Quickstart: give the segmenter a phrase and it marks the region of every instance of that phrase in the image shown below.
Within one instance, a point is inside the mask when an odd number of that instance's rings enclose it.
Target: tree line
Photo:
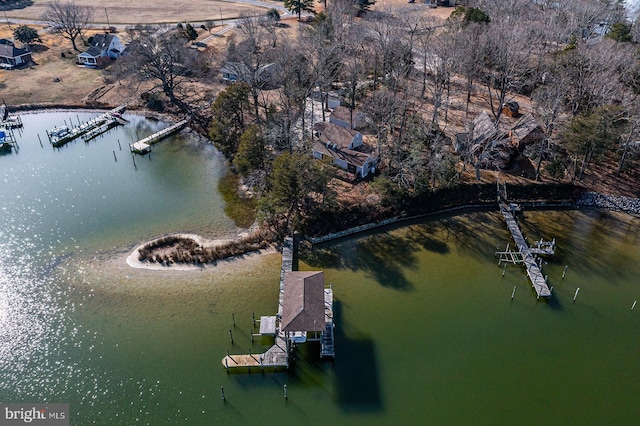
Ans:
[[[478,0],[473,7],[458,7],[446,21],[433,18],[422,5],[363,11],[361,1],[335,0],[306,24],[287,31],[272,11],[264,15],[244,16],[223,51],[202,53],[186,47],[190,37],[177,27],[166,30],[141,26],[131,31],[130,55],[120,66],[117,77],[134,76],[145,86],[148,101],[162,99],[182,112],[198,116],[211,137],[258,197],[263,218],[286,230],[307,228],[319,217],[336,209],[337,195],[330,184],[332,169],[310,159],[309,150],[314,138],[312,109],[319,105],[324,120],[330,93],[337,92],[352,113],[359,109],[367,114],[367,133],[372,135],[383,166],[373,185],[387,204],[456,184],[466,167],[498,170],[505,154],[513,158],[517,150],[493,140],[453,149],[455,132],[473,132],[473,120],[479,108],[487,111],[496,128],[505,122],[504,107],[515,99],[526,100],[542,129],[542,137],[525,147],[522,153],[534,166],[536,179],[582,178],[592,165],[604,159],[615,160],[615,173],[622,176],[629,167],[636,167],[640,146],[640,48],[640,22],[630,22],[620,2],[609,0],[511,0]],[[210,100],[190,84],[220,80],[219,69],[232,63],[243,76],[241,83],[227,86]],[[307,2],[290,0],[287,5],[298,13],[311,8]]]

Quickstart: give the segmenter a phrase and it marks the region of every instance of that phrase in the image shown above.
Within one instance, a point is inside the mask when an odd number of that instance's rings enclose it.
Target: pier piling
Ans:
[[[223,386],[220,387],[221,391],[221,396],[223,401],[225,401],[226,400]]]
[[[232,346],[234,343],[233,337],[232,333],[232,331],[230,328],[229,330],[230,339]]]
[[[284,397],[286,401],[288,398],[287,384],[286,386],[286,383],[283,387],[284,393]]]
[[[567,268],[568,270],[568,265],[565,265],[564,268],[562,276],[562,279],[564,279],[566,274]]]
[[[511,300],[513,300],[515,295],[517,286],[514,286],[511,297]]]
[[[633,311],[636,305],[637,301],[637,300],[633,302],[631,309]]]
[[[113,153],[113,154],[115,162],[117,162],[117,158],[114,150]]]
[[[580,290],[579,286],[576,290],[575,294],[574,295],[573,301],[574,303]]]
[[[235,320],[235,316],[233,312],[232,314],[232,319],[233,327],[237,326],[236,325]]]

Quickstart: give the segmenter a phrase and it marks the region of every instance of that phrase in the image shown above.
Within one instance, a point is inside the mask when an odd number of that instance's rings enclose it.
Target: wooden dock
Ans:
[[[107,122],[113,119],[115,115],[119,115],[126,109],[126,105],[121,105],[84,123],[79,123],[79,125],[70,129],[65,126],[61,128],[56,127],[51,131],[47,131],[47,135],[51,143],[55,147],[59,147],[98,128]],[[64,133],[60,132],[60,136],[57,136],[57,133],[64,128]]]
[[[505,220],[507,227],[510,232],[518,250],[517,252],[513,251],[499,252],[501,256],[501,261],[509,261],[507,253],[511,253],[512,257],[511,263],[522,263],[526,267],[527,275],[538,297],[550,297],[551,293],[546,280],[543,274],[535,253],[528,245],[515,219],[512,208],[508,204],[506,200],[506,188],[501,191],[498,183],[498,201],[501,212]],[[553,251],[545,248],[547,243],[541,240],[538,246],[537,253],[544,251],[548,254],[553,254]],[[555,247],[555,239],[552,243]],[[504,260],[502,256],[505,256]]]
[[[161,130],[151,135],[132,144],[130,144],[130,148],[132,152],[143,155],[150,152],[152,145],[165,138],[183,129],[188,124],[189,120],[185,119],[167,128]]]
[[[293,272],[293,264],[295,252],[294,239],[286,236],[283,246],[278,302],[278,313],[274,316],[260,316],[260,335],[275,336],[274,345],[265,352],[260,354],[245,354],[235,355],[229,354],[222,359],[222,363],[226,370],[240,368],[250,371],[253,368],[268,369],[272,370],[280,367],[289,368],[289,352],[293,343],[288,343],[288,338],[280,328],[284,299],[284,284],[286,272]],[[328,357],[335,358],[333,303],[333,294],[332,287],[324,289],[325,319],[325,329],[320,335],[321,351],[321,358]]]
[[[334,324],[333,319],[333,295],[332,286],[328,289],[324,289],[325,317],[325,329],[321,337],[321,358],[328,357],[335,358]]]

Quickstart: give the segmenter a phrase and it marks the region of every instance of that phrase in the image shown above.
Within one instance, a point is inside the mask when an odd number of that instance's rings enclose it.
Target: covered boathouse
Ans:
[[[293,240],[287,237],[284,242],[278,306],[278,313],[273,316],[261,316],[260,321],[260,332],[256,336],[274,336],[274,345],[262,354],[248,354],[233,355],[228,352],[221,362],[227,370],[241,367],[250,372],[252,368],[269,369],[288,368],[290,355],[295,345],[311,341],[319,341],[321,345],[320,358],[335,358],[333,308],[333,296],[332,287],[325,288],[323,271],[293,271]]]

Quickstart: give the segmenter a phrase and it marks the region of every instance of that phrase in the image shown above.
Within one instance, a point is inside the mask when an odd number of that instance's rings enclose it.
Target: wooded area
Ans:
[[[154,80],[166,98],[183,111],[196,115],[257,197],[264,217],[287,228],[304,229],[317,217],[336,208],[335,186],[329,183],[336,169],[311,159],[310,148],[315,136],[313,128],[319,110],[325,120],[330,96],[337,96],[353,115],[359,110],[367,115],[363,133],[373,142],[381,162],[373,187],[384,204],[456,184],[471,170],[479,180],[481,171],[511,169],[515,160],[529,162],[535,171],[531,179],[580,179],[593,164],[605,160],[614,165],[612,172],[622,176],[627,168],[636,167],[640,146],[640,58],[638,22],[629,22],[621,3],[607,0],[517,0],[513,1],[479,0],[474,7],[458,7],[446,21],[432,18],[424,5],[364,12],[351,0],[329,1],[325,10],[292,31],[270,15],[244,17],[222,53],[192,55],[186,47],[179,49],[175,43],[187,44],[178,31],[134,33],[131,59],[140,78]],[[201,109],[210,99],[201,99],[181,83],[197,79],[220,79],[218,69],[232,67],[240,83],[230,85],[213,101],[211,109]]]

